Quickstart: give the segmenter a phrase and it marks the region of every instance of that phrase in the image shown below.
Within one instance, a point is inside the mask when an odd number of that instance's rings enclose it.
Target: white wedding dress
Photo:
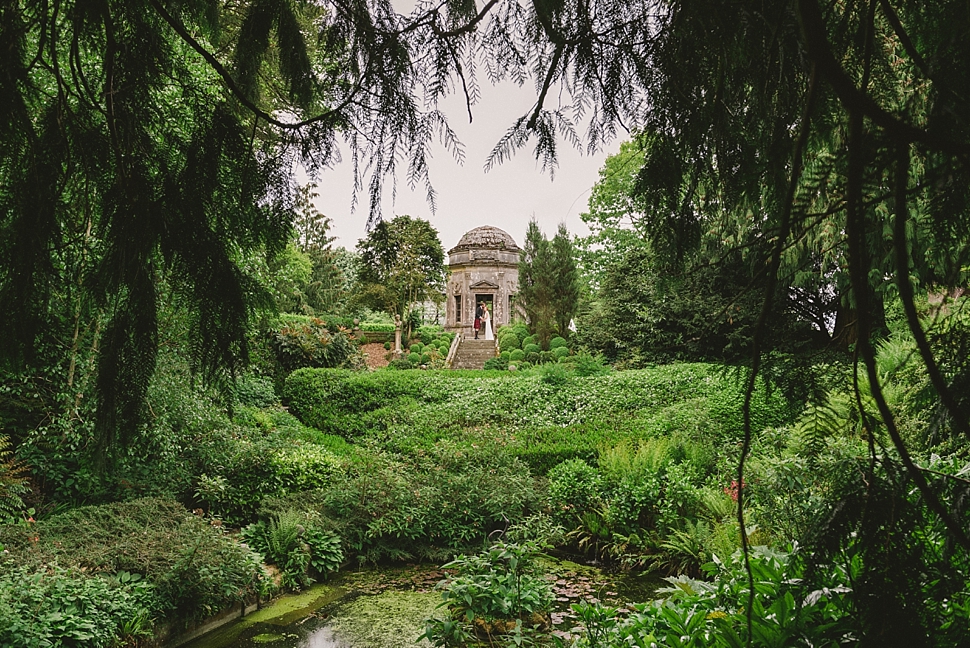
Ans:
[[[484,317],[485,333],[485,340],[494,340],[494,336],[491,321],[490,313],[487,310]]]

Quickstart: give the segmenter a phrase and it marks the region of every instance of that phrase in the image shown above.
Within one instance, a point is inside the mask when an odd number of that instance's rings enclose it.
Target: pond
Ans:
[[[417,638],[424,630],[424,620],[443,613],[438,607],[441,597],[435,586],[448,575],[438,567],[429,565],[413,565],[408,567],[369,569],[342,572],[326,584],[317,585],[300,594],[284,596],[261,610],[186,644],[183,648],[399,648],[415,646]],[[650,599],[661,582],[656,574],[613,574],[588,566],[561,560],[553,560],[547,566],[556,599],[552,619],[558,636],[569,639],[577,622],[569,606],[580,601],[599,602],[618,607]]]

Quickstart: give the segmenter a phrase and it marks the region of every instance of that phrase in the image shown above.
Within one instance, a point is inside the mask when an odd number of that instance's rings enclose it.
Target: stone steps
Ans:
[[[496,344],[494,340],[488,340],[469,338],[464,338],[460,343],[455,353],[451,366],[452,369],[482,369],[486,361],[496,356]]]

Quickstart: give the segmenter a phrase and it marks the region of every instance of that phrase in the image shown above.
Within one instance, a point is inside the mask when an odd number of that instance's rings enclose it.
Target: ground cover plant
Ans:
[[[549,380],[545,373],[470,372],[372,373],[366,374],[344,371],[298,370],[289,376],[283,393],[290,410],[307,425],[351,440],[369,436],[383,439],[399,452],[428,446],[440,438],[465,439],[469,434],[499,437],[539,475],[568,458],[594,459],[599,446],[615,444],[629,437],[648,438],[686,426],[681,431],[718,442],[737,436],[741,428],[740,395],[737,379],[712,365],[688,364],[588,377],[567,370],[559,380]],[[798,406],[786,401],[780,392],[761,391],[756,395],[755,422],[759,427],[784,424],[797,413]]]
[[[35,582],[50,589],[50,595],[42,597],[39,609],[29,602],[40,595],[32,589],[8,591],[0,619],[9,624],[13,611],[31,609],[29,618],[41,619],[63,614],[74,596],[90,597],[90,605],[99,609],[98,593],[106,588],[120,591],[108,595],[104,614],[120,623],[138,622],[142,631],[150,619],[168,617],[185,623],[219,611],[228,604],[264,595],[272,585],[263,569],[261,557],[226,534],[224,530],[170,500],[147,498],[123,503],[81,507],[34,522],[0,527],[0,543],[7,549],[2,558],[6,570],[18,567],[10,582]],[[72,614],[81,621],[88,615],[81,605]],[[93,584],[83,582],[92,578],[107,579]],[[112,611],[109,601],[116,601],[117,609]]]

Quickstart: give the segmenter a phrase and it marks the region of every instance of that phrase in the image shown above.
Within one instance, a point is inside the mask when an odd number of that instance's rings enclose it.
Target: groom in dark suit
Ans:
[[[478,340],[478,335],[481,328],[482,320],[484,313],[484,302],[479,302],[476,308],[475,313],[474,325],[475,337],[474,339]]]

